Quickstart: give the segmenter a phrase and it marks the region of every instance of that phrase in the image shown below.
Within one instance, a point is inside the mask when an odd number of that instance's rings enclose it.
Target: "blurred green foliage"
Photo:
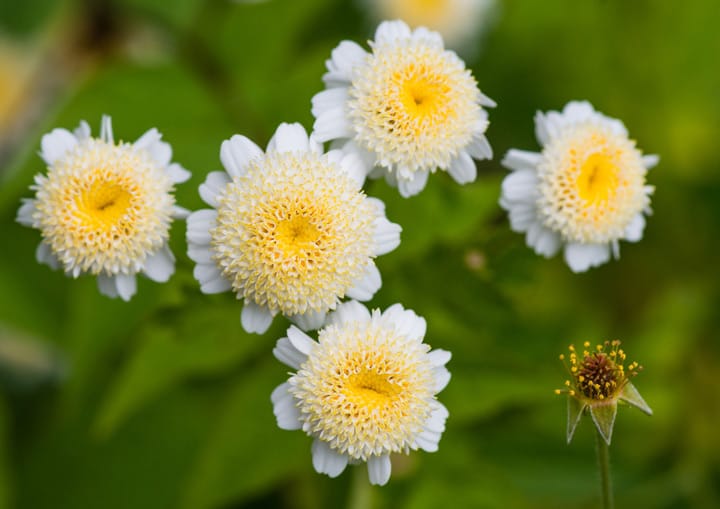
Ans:
[[[720,160],[714,145],[720,137],[719,9],[716,1],[671,2],[604,0],[499,3],[500,13],[470,64],[483,91],[498,102],[488,134],[497,157],[479,164],[479,181],[461,188],[444,175],[436,175],[422,194],[406,201],[382,182],[371,183],[367,192],[386,200],[389,218],[404,226],[401,248],[377,261],[385,282],[372,304],[381,308],[399,301],[428,319],[427,343],[453,352],[451,384],[439,397],[451,411],[447,429],[436,454],[415,453],[396,460],[390,485],[372,492],[374,507],[580,508],[598,505],[591,425],[581,425],[573,445],[564,444],[565,400],[552,394],[566,376],[556,356],[571,342],[621,338],[630,357],[645,365],[635,384],[656,413],[652,418],[621,407],[611,450],[618,507],[711,508],[720,507],[720,268]],[[101,297],[90,277],[73,281],[35,262],[38,233],[13,221],[34,174],[45,170],[37,154],[41,134],[56,126],[72,127],[85,118],[97,129],[102,112],[113,115],[116,137],[130,141],[154,125],[173,146],[175,159],[193,172],[192,180],[177,190],[178,201],[189,209],[202,207],[196,188],[219,163],[219,142],[239,132],[264,145],[280,121],[298,121],[311,128],[310,99],[320,88],[325,59],[341,39],[368,40],[374,28],[362,4],[328,0],[271,0],[260,4],[215,0],[83,2],[1,2],[0,31],[43,54],[59,47],[69,53],[45,59],[33,79],[44,80],[70,61],[81,62],[51,94],[37,119],[0,170],[0,340],[33,343],[35,355],[64,364],[60,371],[3,374],[0,401],[0,508],[38,509],[129,508],[332,508],[345,506],[352,483],[352,468],[335,481],[312,472],[309,438],[277,429],[269,399],[271,390],[286,379],[286,370],[270,352],[288,324],[279,318],[265,336],[245,335],[239,324],[240,306],[231,295],[202,296],[185,255],[184,224],[174,225],[171,240],[178,259],[177,273],[167,285],[140,280],[138,294],[129,304]],[[648,177],[657,190],[645,237],[638,245],[622,245],[622,259],[581,275],[572,275],[560,258],[545,260],[533,254],[520,235],[512,233],[497,202],[503,171],[498,162],[508,147],[535,149],[532,116],[536,110],[559,109],[570,99],[588,99],[603,113],[622,119],[644,152],[661,154],[661,163]]]

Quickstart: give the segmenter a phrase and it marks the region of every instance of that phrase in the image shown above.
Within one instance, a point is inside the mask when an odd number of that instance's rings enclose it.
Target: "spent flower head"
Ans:
[[[568,354],[561,354],[560,358],[565,364],[570,376],[565,382],[565,388],[556,390],[556,394],[568,394],[567,442],[571,441],[581,417],[585,411],[589,412],[598,431],[605,441],[610,444],[618,403],[622,402],[636,407],[651,416],[652,411],[630,380],[643,368],[635,361],[626,365],[626,355],[619,340],[597,344],[592,350],[590,342],[584,342],[582,352],[578,351],[574,345],[570,345]]]
[[[264,333],[277,313],[287,316],[304,330],[317,329],[323,324],[327,311],[334,309],[344,296],[368,301],[381,286],[381,278],[373,258],[395,249],[399,244],[401,227],[386,220],[383,202],[366,196],[361,189],[364,176],[362,165],[355,155],[334,149],[324,154],[320,145],[298,124],[280,124],[265,152],[246,137],[237,135],[222,143],[220,156],[226,172],[211,172],[199,190],[204,201],[213,208],[196,211],[189,216],[187,233],[188,255],[197,263],[193,273],[205,294],[232,290],[244,303],[241,316],[242,326],[249,332]]]
[[[445,49],[442,36],[423,27],[412,31],[403,21],[392,21],[379,24],[369,53],[356,43],[349,41],[341,42],[326,63],[328,71],[323,78],[327,89],[313,96],[314,134],[320,142],[333,140],[359,155],[371,177],[384,176],[390,185],[397,186],[401,195],[407,197],[417,194],[425,187],[429,174],[439,169],[447,171],[460,185],[474,181],[477,173],[473,159],[487,159],[492,157],[492,151],[485,135],[488,124],[487,113],[482,106],[495,106],[494,102],[479,91],[476,81],[461,59],[454,52]]]
[[[637,242],[642,238],[645,225],[645,215],[650,213],[650,196],[655,189],[645,184],[647,171],[659,162],[658,156],[641,154],[621,121],[607,117],[598,112],[587,102],[572,102],[567,104],[562,112],[538,113],[535,118],[536,135],[543,148],[540,153],[514,149],[509,150],[502,162],[511,172],[503,181],[500,205],[508,211],[511,227],[514,231],[526,233],[526,242],[538,254],[551,258],[564,246],[565,261],[573,272],[582,272],[606,262],[612,257],[619,258],[619,240]]]
[[[424,319],[397,303],[384,311],[368,309],[356,300],[341,304],[328,318],[328,325],[320,330],[317,342],[292,326],[285,337],[280,339],[273,353],[282,362],[296,370],[287,382],[277,387],[271,397],[279,428],[290,430],[300,429],[313,438],[312,458],[315,471],[334,477],[340,475],[348,463],[366,462],[371,483],[383,485],[389,480],[391,470],[390,453],[406,453],[419,448],[429,452],[436,452],[448,415],[447,409],[435,397],[448,383],[451,376],[445,366],[451,355],[445,350],[432,350],[423,341],[427,325]]]
[[[89,125],[84,120],[74,132],[63,129],[55,129],[41,139],[41,156],[48,165],[48,174],[35,176],[35,198],[24,199],[17,216],[18,223],[39,229],[43,238],[36,252],[37,260],[74,277],[84,274],[96,275],[100,293],[128,301],[136,291],[136,274],[140,273],[157,282],[166,282],[174,271],[174,257],[168,247],[169,228],[173,218],[185,217],[187,211],[175,205],[174,184],[187,180],[191,174],[178,164],[171,162],[171,146],[161,140],[161,134],[153,127],[133,143],[114,142],[110,116],[103,116],[100,138],[91,137]]]

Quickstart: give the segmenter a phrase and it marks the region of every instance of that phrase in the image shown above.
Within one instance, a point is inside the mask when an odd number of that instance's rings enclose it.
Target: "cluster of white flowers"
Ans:
[[[461,185],[476,180],[476,160],[491,159],[492,151],[485,134],[489,122],[486,108],[496,104],[481,92],[472,73],[436,32],[395,21],[381,23],[367,49],[345,40],[332,51],[323,80],[327,88],[312,98],[313,132],[309,134],[301,124],[280,124],[264,151],[246,136],[236,135],[222,143],[219,156],[225,171],[210,172],[198,190],[208,208],[189,213],[175,205],[173,186],[190,178],[190,173],[171,161],[171,148],[153,128],[134,143],[115,143],[109,117],[103,117],[100,138],[93,138],[85,121],[74,133],[58,128],[43,137],[41,154],[49,171],[35,178],[35,198],[23,200],[17,220],[42,232],[37,259],[74,277],[95,274],[102,294],[127,300],[135,293],[138,272],[155,281],[166,281],[174,271],[174,258],[167,245],[172,218],[187,217],[187,255],[195,262],[194,275],[205,294],[232,291],[243,303],[239,321],[247,332],[263,334],[277,313],[294,322],[273,350],[276,357],[296,371],[271,394],[279,427],[302,430],[313,439],[312,458],[315,469],[334,478],[350,463],[366,462],[371,483],[386,484],[391,472],[389,454],[436,450],[449,412],[435,398],[451,378],[445,367],[451,353],[425,345],[426,321],[399,304],[371,312],[357,301],[369,301],[382,285],[375,258],[399,246],[401,227],[387,219],[383,202],[364,193],[365,178],[383,177],[406,198],[423,191],[430,174],[442,169]],[[527,233],[527,243],[539,253],[550,257],[564,245],[566,261],[574,272],[584,270],[618,254],[618,240],[640,240],[652,188],[645,185],[645,172],[658,158],[639,154],[621,122],[596,113],[588,103],[570,103],[562,113],[537,114],[536,125],[542,153],[510,150],[502,163],[514,171],[504,180],[500,205],[509,211],[512,229]],[[317,330],[317,340],[305,334]]]

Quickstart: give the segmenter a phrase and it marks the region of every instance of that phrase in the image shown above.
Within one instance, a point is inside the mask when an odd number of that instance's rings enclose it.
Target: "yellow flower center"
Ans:
[[[334,449],[353,458],[366,460],[368,456],[407,451],[414,446],[415,437],[422,431],[432,409],[435,383],[432,366],[427,358],[428,346],[416,340],[399,335],[392,326],[380,324],[379,315],[374,315],[372,321],[328,326],[320,331],[318,342],[301,368],[290,380],[291,392],[299,401],[299,407],[308,432],[314,436],[320,436]]]
[[[606,201],[614,195],[620,181],[618,168],[608,156],[602,153],[596,153],[589,156],[581,167],[577,182],[579,196],[589,204]]]
[[[399,385],[391,383],[388,375],[366,370],[363,372],[349,376],[346,383],[343,393],[349,402],[357,407],[365,408],[373,412],[378,411],[387,406],[390,401],[400,393],[401,389]]]
[[[332,309],[363,274],[372,261],[374,208],[365,196],[337,166],[314,154],[269,154],[253,165],[246,174],[229,183],[219,197],[217,226],[211,230],[213,258],[238,295],[276,312],[290,315]]]
[[[100,274],[135,273],[142,269],[145,259],[159,249],[167,239],[175,201],[171,193],[173,186],[165,168],[159,168],[147,152],[137,150],[127,144],[114,145],[98,139],[88,139],[79,144],[65,156],[54,163],[47,176],[39,179],[35,217],[44,239],[68,272],[78,267],[82,272]]]
[[[95,181],[91,186],[79,193],[75,200],[75,205],[79,214],[84,216],[88,226],[94,230],[108,231],[118,224],[123,216],[127,213],[131,203],[132,193],[127,191],[123,186],[111,181]]]
[[[475,80],[455,54],[430,41],[420,40],[406,40],[391,44],[376,45],[363,66],[357,67],[350,90],[349,115],[359,144],[376,155],[380,165],[390,169],[401,169],[401,178],[410,178],[415,171],[434,171],[438,168],[447,169],[455,156],[471,142],[479,127],[481,132],[485,121],[479,104],[480,94]]]
[[[626,228],[637,214],[642,212],[649,204],[645,181],[646,170],[640,153],[626,136],[614,134],[606,126],[586,124],[568,130],[551,141],[543,151],[543,160],[538,167],[540,197],[538,206],[546,227],[561,234],[565,241],[584,243],[606,243],[624,237]]]

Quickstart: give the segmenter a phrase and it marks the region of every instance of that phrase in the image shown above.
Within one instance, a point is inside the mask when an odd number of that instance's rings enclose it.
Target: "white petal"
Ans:
[[[309,152],[309,138],[307,133],[302,125],[298,123],[281,123],[270,140],[267,147],[267,152],[276,152],[280,153],[289,152]]]
[[[435,392],[439,392],[443,390],[447,385],[451,379],[451,375],[449,371],[446,367],[442,366],[434,369],[433,373],[435,380],[435,386],[434,388]]]
[[[288,339],[295,349],[305,355],[309,355],[316,344],[315,341],[301,330],[295,326],[291,326],[287,331],[287,337]]]
[[[174,272],[175,268],[175,259],[166,242],[164,246],[155,253],[146,259],[143,269],[144,274],[150,279],[157,282],[166,282]]]
[[[452,356],[451,352],[445,350],[439,349],[435,349],[428,353],[427,356],[428,361],[434,366],[443,366],[450,360]]]
[[[538,254],[547,258],[554,256],[559,251],[562,246],[562,239],[559,234],[545,227],[540,221],[535,220],[530,223],[527,229],[526,238],[527,245],[532,248]]]
[[[324,442],[318,439],[314,439],[311,449],[313,466],[318,473],[325,474],[332,478],[339,476],[344,470],[347,465],[348,459],[348,455],[340,454],[333,450]]]
[[[434,408],[424,426],[428,430],[440,433],[445,430],[445,423],[449,415],[448,409],[438,401],[434,401]]]
[[[100,135],[101,139],[111,144],[114,143],[113,131],[112,126],[111,117],[107,115],[103,115],[101,121],[101,126]]]
[[[187,254],[189,258],[197,263],[202,264],[209,264],[214,263],[212,259],[212,252],[209,246],[197,244],[188,243]]]
[[[509,218],[512,230],[516,232],[524,232],[528,230],[533,223],[537,222],[537,209],[535,203],[519,202],[510,202],[502,199],[500,203],[503,208],[509,211]]]
[[[338,108],[344,108],[348,98],[348,89],[344,87],[325,89],[312,97],[312,115],[316,118],[327,111]]]
[[[381,287],[382,283],[380,274],[374,262],[370,261],[365,272],[359,280],[354,283],[353,287],[346,292],[346,296],[356,300],[365,301],[370,300],[380,287]]]
[[[561,247],[561,237],[555,232],[545,227],[537,220],[527,229],[526,241],[528,245],[533,248],[536,253],[547,258],[554,256]]]
[[[186,182],[191,176],[191,172],[186,169],[177,163],[173,163],[167,166],[167,171],[173,183],[179,183]]]
[[[22,200],[21,206],[18,210],[16,218],[16,221],[23,226],[32,227],[34,222],[32,217],[36,210],[35,200],[26,198]]]
[[[343,41],[331,52],[331,58],[325,63],[329,72],[322,77],[327,86],[340,86],[345,84],[349,84],[352,78],[352,71],[353,67],[363,62],[368,53],[360,46],[356,43],[351,41]]]
[[[477,178],[477,169],[473,160],[467,152],[461,151],[455,159],[451,161],[448,172],[455,181],[460,184],[464,184],[472,182]]]
[[[97,276],[98,289],[101,294],[111,298],[117,298],[119,295],[116,284],[115,276],[108,276],[102,273]]]
[[[80,141],[84,140],[90,137],[91,131],[89,124],[85,120],[81,120],[77,128],[73,132],[76,138]]]
[[[157,164],[164,167],[170,163],[172,156],[172,148],[168,143],[161,141],[161,135],[154,127],[140,137],[134,144],[135,149],[146,150]]]
[[[644,215],[641,213],[639,213],[635,216],[634,216],[630,223],[627,227],[625,231],[625,240],[632,242],[636,242],[642,239],[644,229],[646,223]]]
[[[205,294],[216,294],[231,290],[232,286],[230,282],[225,278],[222,275],[218,270],[215,277],[205,279],[205,281],[201,283],[201,291]],[[195,271],[200,267],[208,267],[208,265],[202,264],[195,267],[194,274],[199,274]]]
[[[509,149],[501,163],[504,167],[515,170],[534,170],[542,160],[542,154],[536,152],[514,149]]]
[[[563,109],[563,113],[568,123],[572,123],[575,124],[593,118],[596,112],[590,103],[586,101],[569,101]]]
[[[241,314],[241,323],[243,327],[247,332],[261,334],[265,333],[272,323],[273,315],[268,309],[261,306],[252,301],[245,300],[244,303]]]
[[[407,24],[399,20],[393,21],[384,21],[377,28],[374,39],[375,43],[393,43],[400,39],[407,39],[411,37],[411,32]]]
[[[391,464],[389,455],[383,455],[381,456],[371,456],[368,458],[367,465],[370,483],[374,485],[385,485],[389,480],[391,473]]]
[[[659,163],[660,159],[661,158],[657,155],[644,155],[646,156],[642,156],[642,160],[643,164],[646,168],[646,169],[650,169],[654,167]]]
[[[58,128],[43,136],[41,142],[41,156],[48,165],[52,165],[57,160],[62,157],[78,143],[77,138],[66,129]]]
[[[429,174],[429,171],[417,171],[412,179],[398,179],[396,184],[401,195],[405,198],[415,195],[422,191],[426,186]]]
[[[199,193],[204,202],[213,207],[217,208],[219,204],[217,200],[218,195],[223,192],[227,184],[232,181],[226,172],[216,171],[208,174],[204,183],[199,186]]]
[[[535,116],[535,131],[538,141],[541,145],[545,145],[549,143],[550,139],[555,137],[559,134],[560,126],[560,115],[556,112],[548,112],[548,115],[538,111]]]
[[[402,228],[398,224],[390,222],[383,214],[383,216],[377,217],[374,222],[374,232],[373,236],[375,243],[375,248],[373,252],[376,255],[381,255],[392,251],[400,245],[400,235]]]
[[[307,313],[290,316],[290,320],[303,330],[309,331],[318,329],[322,327],[325,321],[326,315],[326,311],[314,311],[310,310],[306,312]]]
[[[502,198],[507,201],[514,202],[534,203],[537,199],[538,193],[539,180],[536,172],[532,170],[525,169],[513,171],[506,176],[502,183]]]
[[[136,277],[134,274],[118,274],[115,276],[116,288],[117,286],[118,295],[125,301],[129,301],[132,296],[136,293],[137,286]]]
[[[278,427],[285,430],[294,430],[301,429],[302,425],[300,418],[300,412],[296,405],[296,400],[289,391],[290,384],[285,382],[274,389],[271,395],[271,401],[273,404],[273,412],[277,421]]]
[[[299,370],[302,364],[307,360],[307,356],[295,348],[287,337],[283,337],[278,340],[273,350],[273,355],[281,362],[294,369]]]
[[[340,162],[340,166],[357,186],[359,190],[366,180],[367,172],[366,166],[362,158],[356,152],[346,152],[342,151],[343,156]]]
[[[417,434],[415,438],[415,442],[416,446],[428,452],[436,452],[439,447],[439,441],[441,437],[442,433],[435,432],[428,430],[424,430]]]
[[[479,104],[480,104],[487,107],[496,107],[497,103],[493,100],[481,92],[480,95]]]
[[[382,321],[394,328],[401,335],[420,341],[425,336],[427,325],[425,319],[419,316],[413,311],[408,309],[404,309],[401,304],[394,304],[386,309],[382,314]]]
[[[262,158],[264,154],[258,146],[246,137],[241,135],[234,135],[228,140],[222,142],[220,155],[221,161],[228,174],[233,177],[237,177],[243,175],[246,171],[249,163],[256,159]]]
[[[175,219],[187,219],[191,213],[191,211],[183,207],[181,207],[177,205],[173,205],[172,210],[172,217]]]
[[[438,32],[432,31],[422,26],[415,29],[412,34],[412,39],[414,40],[423,41],[431,45],[436,47],[443,48],[444,45],[442,36]]]
[[[351,300],[343,303],[337,306],[336,310],[329,314],[327,322],[328,324],[341,325],[356,322],[366,322],[370,320],[371,316],[366,306],[355,300]]]
[[[608,244],[586,244],[572,243],[565,246],[565,258],[566,262],[573,272],[577,273],[586,271],[591,267],[600,265],[608,261],[610,257],[610,249]]]
[[[353,134],[352,126],[346,114],[344,107],[337,107],[332,109],[328,109],[316,118],[313,127],[313,134],[316,139],[321,142],[326,142],[334,139],[343,138],[350,138]]]
[[[47,265],[54,270],[57,270],[60,266],[60,262],[53,252],[50,246],[44,242],[41,241],[38,245],[36,249],[36,259],[39,263]]]
[[[192,243],[204,245],[209,245],[211,239],[210,230],[216,226],[217,211],[208,209],[203,209],[194,212],[189,215],[186,220],[187,226],[187,231],[186,235],[188,243]]]
[[[479,136],[481,137],[474,138],[470,144],[466,148],[467,152],[474,158],[479,160],[486,159],[492,159],[493,155],[493,150],[485,136]]]

